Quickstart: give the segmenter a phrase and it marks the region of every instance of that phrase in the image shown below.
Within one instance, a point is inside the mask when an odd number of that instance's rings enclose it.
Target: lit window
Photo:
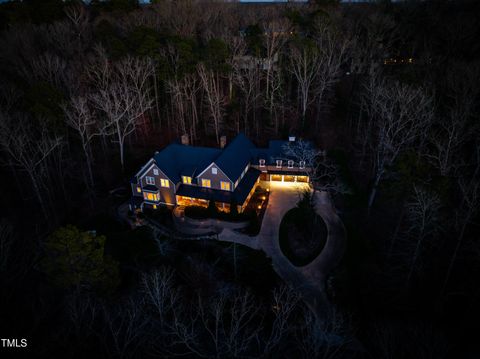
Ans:
[[[153,209],[157,209],[157,205],[155,203],[153,206]]]
[[[260,159],[259,162],[259,166],[261,167],[265,167],[265,159]]]
[[[293,165],[294,161],[293,160],[289,160],[288,163],[288,168],[293,168]]]
[[[153,172],[154,175],[158,175],[159,173],[158,169],[154,169]]]
[[[141,193],[142,192],[141,187],[138,186],[136,187],[137,193]]]
[[[229,192],[230,188],[230,183],[228,182],[221,181],[221,189],[224,190],[228,190]]]
[[[300,161],[299,163],[299,167],[302,169],[306,168],[305,167],[305,161]]]
[[[166,179],[160,179],[161,185],[163,187],[169,187],[169,181]]]
[[[188,176],[182,176],[183,183],[186,184],[191,184],[192,180],[192,178]]]
[[[211,186],[211,181],[208,179],[202,179],[202,187],[205,187],[210,188]]]
[[[216,167],[212,167],[212,174],[217,174],[217,168]]]
[[[144,199],[150,201],[158,201],[158,194],[154,193],[146,192],[144,192]]]
[[[281,168],[282,166],[282,160],[276,160],[276,168]]]
[[[152,177],[146,176],[146,183],[150,185],[154,185],[155,184],[155,180],[154,177]]]

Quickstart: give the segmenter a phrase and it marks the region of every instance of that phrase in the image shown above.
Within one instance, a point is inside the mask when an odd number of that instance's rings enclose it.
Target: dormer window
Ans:
[[[265,159],[259,159],[259,166],[261,167],[265,167]]]
[[[217,172],[217,168],[216,167],[212,167],[212,174],[215,174],[216,176]]]
[[[288,168],[293,168],[294,161],[292,160],[288,160]]]
[[[282,168],[282,160],[276,160],[276,168]]]
[[[192,180],[192,178],[188,176],[182,176],[182,180],[184,184],[191,184]]]
[[[305,167],[305,161],[300,161],[299,164],[300,169],[304,169]]]

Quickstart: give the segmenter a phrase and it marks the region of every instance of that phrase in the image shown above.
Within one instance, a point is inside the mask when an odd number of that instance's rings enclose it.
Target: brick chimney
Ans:
[[[220,137],[220,148],[222,148],[222,149],[226,146],[227,142],[227,137],[224,135]]]
[[[181,144],[184,145],[189,145],[189,138],[188,134],[185,134],[181,136]]]

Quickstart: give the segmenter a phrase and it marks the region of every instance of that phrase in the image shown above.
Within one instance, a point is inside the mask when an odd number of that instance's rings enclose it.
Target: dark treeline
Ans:
[[[478,351],[474,340],[479,331],[479,304],[480,244],[477,231],[480,190],[479,96],[480,86],[480,10],[477,2],[441,1],[340,5],[333,1],[319,1],[308,4],[254,5],[199,1],[160,1],[142,7],[134,0],[92,1],[89,7],[78,1],[28,0],[0,4],[0,144],[2,209],[0,214],[1,318],[4,336],[31,338],[29,349],[38,356],[85,357],[87,352],[106,357],[179,357],[432,358],[473,358]],[[142,230],[129,231],[113,221],[118,203],[108,192],[122,185],[129,189],[128,180],[155,151],[186,133],[194,145],[218,146],[222,134],[230,138],[242,131],[259,145],[292,133],[314,142],[338,168],[332,194],[349,233],[346,258],[328,281],[328,293],[336,316],[317,322],[296,294],[282,286],[265,263],[247,251],[239,261],[246,267],[260,267],[270,284],[265,289],[247,279],[260,275],[251,269],[240,275],[224,258],[232,258],[232,247],[217,244],[185,245],[162,237],[159,256],[153,262],[147,245],[143,254],[126,261],[111,242],[127,243],[122,250],[136,253],[149,235]],[[81,259],[81,271],[66,259],[73,257]]]

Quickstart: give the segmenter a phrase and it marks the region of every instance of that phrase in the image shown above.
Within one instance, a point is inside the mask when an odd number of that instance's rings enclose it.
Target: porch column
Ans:
[[[281,176],[281,181],[284,182],[284,175]]]

